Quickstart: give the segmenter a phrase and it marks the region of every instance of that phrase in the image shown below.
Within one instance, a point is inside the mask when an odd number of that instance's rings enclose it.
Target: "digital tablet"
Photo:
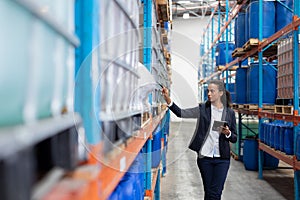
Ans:
[[[219,121],[215,120],[213,124],[212,130],[215,131],[220,131],[220,128],[227,126],[229,124],[225,121]]]

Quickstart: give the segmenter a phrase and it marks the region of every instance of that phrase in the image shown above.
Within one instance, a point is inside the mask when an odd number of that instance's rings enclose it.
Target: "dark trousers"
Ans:
[[[230,161],[229,159],[211,158],[203,157],[205,158],[198,158],[197,161],[198,167],[200,171],[204,187],[205,195],[205,200],[217,200],[221,199],[221,197],[227,175],[228,169],[229,169]]]

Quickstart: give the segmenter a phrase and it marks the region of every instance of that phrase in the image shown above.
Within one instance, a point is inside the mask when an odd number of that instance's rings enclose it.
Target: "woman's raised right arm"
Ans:
[[[199,117],[199,113],[200,111],[198,106],[196,107],[186,109],[182,109],[175,104],[174,101],[172,104],[172,101],[169,95],[169,93],[168,89],[164,87],[162,90],[162,94],[163,94],[165,100],[169,106],[169,108],[177,117],[186,118],[197,118]],[[171,104],[173,105],[170,105]]]

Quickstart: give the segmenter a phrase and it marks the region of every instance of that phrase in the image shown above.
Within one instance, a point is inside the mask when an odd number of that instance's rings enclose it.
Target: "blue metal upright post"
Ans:
[[[260,110],[262,108],[263,100],[263,60],[263,55],[261,50],[259,53],[258,51],[259,61],[259,98],[259,102],[258,106]],[[263,29],[263,0],[259,0],[259,41],[262,41],[263,37],[262,33]],[[258,165],[259,171],[258,178],[261,179],[263,178],[263,151],[261,150],[259,150],[258,161]],[[259,127],[261,127],[262,120],[260,117],[259,122]]]
[[[218,36],[221,32],[221,9],[220,11],[221,7],[220,9],[221,6],[219,1],[218,10]]]
[[[157,179],[155,189],[155,196],[154,194],[155,198],[153,199],[157,200],[160,200],[160,169],[158,169]]]
[[[228,26],[226,29],[225,35],[226,33],[226,55],[225,60],[226,65],[228,64],[229,60],[228,54],[229,50],[228,39]],[[226,0],[226,22],[228,21],[229,9],[229,0]],[[228,90],[228,70],[227,68],[225,74],[226,78],[226,90]]]
[[[243,135],[242,132],[242,114],[240,113],[238,113],[238,158],[239,160],[243,159],[241,157],[241,149],[242,135]]]
[[[99,127],[99,123],[96,116],[94,104],[95,102],[94,95],[95,85],[95,81],[91,75],[92,67],[99,67],[97,66],[92,66],[92,57],[97,55],[92,53],[93,49],[99,44],[99,9],[99,0],[78,0],[75,4],[75,13],[76,33],[80,39],[82,45],[77,48],[75,52],[76,53],[75,68],[75,81],[76,85],[75,90],[75,111],[80,113],[83,119],[83,124],[85,129],[87,141],[90,144],[95,145],[99,143],[101,139],[101,136]],[[100,101],[98,105],[100,108]],[[97,95],[99,96],[100,90]]]
[[[152,11],[153,5],[152,0],[144,0],[144,50],[144,54],[143,61],[144,59],[144,64],[151,73],[152,49]],[[151,152],[152,154],[152,140],[148,139],[146,143],[146,148],[145,146],[146,152],[146,159],[145,186],[145,190],[151,190],[152,181],[151,176],[152,157]],[[151,94],[149,97],[150,104],[152,100]]]
[[[295,115],[298,115],[299,113],[299,65],[298,61],[299,59],[299,51],[298,47],[299,43],[299,39],[298,34],[299,36],[299,30],[297,26],[297,28],[293,34],[294,38],[293,39],[294,63],[293,74],[294,72],[294,109]],[[299,200],[300,198],[300,191],[299,193],[300,187],[300,171],[295,169],[294,174],[294,186],[295,196],[295,200]],[[297,140],[298,128],[297,124],[294,124],[294,151],[296,155]],[[294,15],[298,16],[299,18],[300,10],[300,5],[299,1],[294,1]]]
[[[212,22],[211,29],[211,41],[212,45],[214,41],[214,17],[212,17],[212,20],[211,24]],[[214,64],[213,60],[214,62],[215,52],[215,45],[213,45],[213,47],[211,52],[212,52],[211,56],[212,62],[211,60],[212,66],[213,69]],[[213,10],[215,9],[211,9],[211,12],[215,11]]]

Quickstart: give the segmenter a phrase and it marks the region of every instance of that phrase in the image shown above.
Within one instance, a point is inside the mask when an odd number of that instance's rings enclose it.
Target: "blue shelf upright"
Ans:
[[[144,64],[149,71],[151,72],[152,50],[152,15],[153,1],[151,0],[144,0],[144,46],[143,53],[144,57],[143,58]],[[152,181],[151,174],[152,158],[151,154],[152,150],[152,140],[148,139],[144,147],[144,151],[146,156],[145,173],[145,190],[151,191]],[[149,102],[151,103],[152,99],[151,95],[149,95]]]
[[[293,71],[294,75],[294,100],[293,98],[294,106],[294,114],[297,115],[299,114],[299,62],[298,64],[299,56],[299,51],[298,47],[299,41],[299,27],[297,27],[293,32],[293,41],[294,63]],[[300,198],[300,171],[295,169],[294,174],[294,184],[295,196],[295,200],[299,200]],[[294,124],[294,152],[297,152],[297,143],[298,125]],[[294,2],[294,15],[299,17],[300,15],[300,2],[296,0]]]
[[[96,104],[96,99],[94,99],[94,94],[100,99],[100,90],[98,86],[96,94],[94,93],[96,86],[96,80],[91,76],[91,72],[92,68],[97,68],[100,66],[92,66],[92,57],[97,56],[97,50],[93,50],[95,49],[99,43],[99,15],[91,15],[91,13],[99,13],[99,0],[79,0],[75,2],[75,29],[76,33],[80,39],[81,45],[77,48],[75,52],[76,56],[75,65],[75,111],[81,114],[86,134],[87,142],[92,145],[97,145],[101,140],[101,134],[99,126],[99,122],[97,120],[97,113],[100,109],[100,103]]]

